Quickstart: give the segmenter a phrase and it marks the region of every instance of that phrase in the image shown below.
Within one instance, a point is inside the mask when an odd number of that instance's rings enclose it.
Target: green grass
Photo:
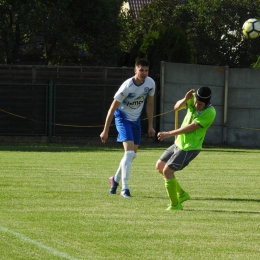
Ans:
[[[0,260],[30,260],[34,259],[53,260],[63,259],[120,260],[126,259],[131,260],[214,259],[260,259],[260,195],[259,191],[260,175],[260,150],[206,147],[190,165],[176,175],[183,188],[190,193],[191,199],[183,204],[184,211],[169,212],[165,210],[169,202],[166,193],[162,176],[156,172],[154,165],[165,148],[165,144],[152,144],[141,147],[133,164],[131,176],[129,184],[133,198],[125,200],[118,195],[109,195],[108,178],[113,175],[123,154],[121,146],[34,145],[1,145],[0,146],[0,183],[1,187],[0,204]]]

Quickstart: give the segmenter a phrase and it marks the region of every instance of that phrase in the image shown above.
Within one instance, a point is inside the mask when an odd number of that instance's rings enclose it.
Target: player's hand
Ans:
[[[100,136],[102,143],[105,143],[108,138],[108,133],[107,133],[103,131],[100,135]]]
[[[172,136],[169,132],[160,132],[157,134],[158,140],[160,140],[161,141]]]
[[[156,132],[152,127],[148,129],[148,136],[151,137],[155,136]]]
[[[191,90],[187,92],[185,96],[185,100],[188,100],[192,98],[193,97],[193,93],[196,91],[193,89],[191,89]]]

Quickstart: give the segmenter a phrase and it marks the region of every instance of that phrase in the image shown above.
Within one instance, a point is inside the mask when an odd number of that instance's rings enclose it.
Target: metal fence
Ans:
[[[113,99],[113,95],[124,80],[134,75],[134,68],[128,67],[119,68],[115,67],[64,66],[4,65],[0,65],[0,136],[47,136],[51,139],[54,136],[81,136],[90,137],[99,135],[103,127],[107,111]],[[111,126],[110,135],[116,135],[115,127]]]
[[[0,85],[0,135],[46,135],[48,130],[47,128],[48,116],[48,90],[49,88],[48,84],[22,84],[14,83],[12,84],[4,83]]]
[[[111,86],[83,84],[66,85],[56,84],[51,80],[48,85],[40,84],[0,84],[0,135],[47,135],[51,138],[53,135],[90,136],[95,136],[101,130],[105,120],[105,114],[109,105],[118,86]],[[115,131],[111,127],[111,135]]]
[[[113,97],[119,86],[118,85],[88,84],[54,84],[53,79],[47,84],[34,84],[0,83],[0,136],[48,136],[50,140],[55,136],[80,137],[97,137],[102,131],[107,112],[113,99]],[[110,136],[117,136],[116,128],[113,124],[110,129]],[[147,127],[143,120],[142,125],[143,133],[146,133]],[[146,116],[144,111],[142,118],[144,119]]]
[[[114,94],[122,82],[133,75],[133,68],[64,67],[32,66],[6,66],[0,66],[0,136],[46,136],[50,138],[56,136],[87,137],[98,137],[103,128],[107,111],[113,99]],[[260,133],[260,108],[258,98],[260,94],[260,71],[253,69],[238,69],[225,66],[214,66],[190,64],[183,64],[162,62],[159,87],[157,83],[156,98],[157,102],[155,110],[156,116],[154,120],[157,131],[174,129],[175,122],[173,108],[176,101],[184,96],[187,91],[192,88],[196,89],[202,85],[210,86],[213,92],[212,102],[217,111],[217,118],[206,135],[205,144],[225,144],[244,147],[259,147]],[[145,135],[147,131],[146,115],[144,110],[142,116],[142,134]],[[112,126],[110,130],[110,136],[117,136],[116,128]],[[185,114],[180,111],[178,128]],[[174,138],[166,140],[172,142]]]

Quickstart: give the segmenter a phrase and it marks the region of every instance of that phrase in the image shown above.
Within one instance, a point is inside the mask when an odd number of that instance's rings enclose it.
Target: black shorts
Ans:
[[[184,151],[180,149],[174,144],[171,146],[166,150],[165,151],[160,158],[160,160],[166,162],[167,166],[173,170],[176,171],[181,170],[185,167],[199,154],[201,150],[196,150]]]

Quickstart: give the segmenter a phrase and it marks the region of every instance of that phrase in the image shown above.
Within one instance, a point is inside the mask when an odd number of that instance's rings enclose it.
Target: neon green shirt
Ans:
[[[181,127],[185,126],[195,121],[196,122],[201,126],[195,130],[191,132],[179,135],[178,136],[175,142],[175,143],[180,149],[185,151],[194,150],[200,150],[202,149],[202,145],[206,134],[206,132],[214,120],[216,115],[216,111],[214,107],[210,105],[210,106],[205,109],[201,111],[197,111],[194,105],[194,96],[193,98],[187,101],[187,112],[182,124]]]

